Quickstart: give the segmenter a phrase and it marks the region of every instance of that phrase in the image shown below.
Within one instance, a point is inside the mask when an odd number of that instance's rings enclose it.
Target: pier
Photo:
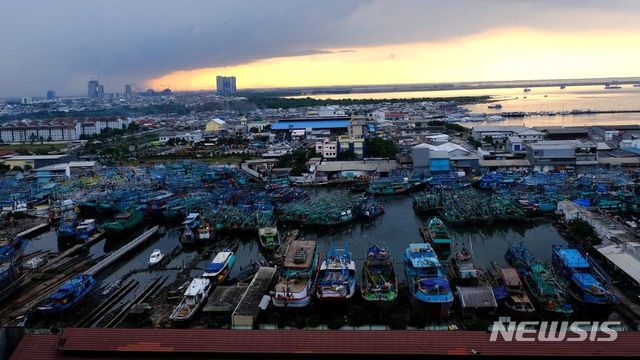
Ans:
[[[152,229],[148,230],[135,239],[130,242],[112,253],[85,272],[85,274],[94,275],[98,273],[106,268],[115,262],[128,253],[136,248],[158,232],[159,226],[155,225]]]
[[[43,223],[38,225],[37,225],[21,232],[16,235],[19,237],[26,238],[30,238],[39,234],[49,229],[50,225],[49,223]]]
[[[232,324],[233,328],[253,328],[253,327],[260,312],[263,299],[269,288],[277,270],[275,267],[261,267],[258,271],[249,285],[246,291],[240,300],[232,315]]]

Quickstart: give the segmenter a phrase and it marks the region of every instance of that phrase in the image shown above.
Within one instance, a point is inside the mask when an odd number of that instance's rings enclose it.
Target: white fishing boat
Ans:
[[[307,306],[311,301],[319,258],[315,241],[308,241],[296,240],[292,242],[287,250],[284,266],[280,277],[272,295],[273,305],[277,307],[294,307],[298,308]]]
[[[183,298],[178,306],[174,310],[170,316],[170,320],[176,322],[181,322],[190,320],[201,308],[205,304],[211,288],[211,283],[209,279],[201,278],[194,278],[185,292]]]
[[[160,249],[155,249],[152,253],[149,260],[149,266],[154,266],[161,262],[164,257],[165,256],[161,253]]]
[[[228,276],[235,261],[235,256],[233,252],[229,250],[223,250],[217,254],[211,262],[207,267],[202,277],[214,279],[216,283],[222,283]]]

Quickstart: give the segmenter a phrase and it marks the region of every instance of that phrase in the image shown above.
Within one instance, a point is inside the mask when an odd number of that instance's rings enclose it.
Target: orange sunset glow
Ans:
[[[520,29],[504,29],[447,41],[339,49],[325,49],[328,53],[300,56],[269,58],[234,66],[178,70],[148,81],[147,86],[154,88],[170,87],[175,90],[215,89],[215,76],[221,74],[233,74],[242,80],[238,82],[238,88],[256,88],[397,83],[419,83],[457,81],[571,78],[610,76],[622,76],[635,73],[637,69],[638,49],[627,44],[640,43],[640,33],[619,32],[569,33],[560,34]]]

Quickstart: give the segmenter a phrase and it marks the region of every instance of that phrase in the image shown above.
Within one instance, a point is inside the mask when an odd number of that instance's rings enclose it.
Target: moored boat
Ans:
[[[280,235],[276,227],[263,227],[258,230],[259,240],[261,245],[265,250],[269,251],[273,251],[277,249],[280,245],[281,241],[280,239]]]
[[[525,288],[531,296],[538,311],[540,311],[545,318],[553,320],[559,320],[568,319],[573,312],[573,308],[567,301],[563,290],[554,274],[546,270],[544,266],[539,262],[535,262],[530,266],[529,270],[525,272],[524,277]]]
[[[561,246],[553,246],[552,251],[552,263],[554,271],[558,274],[561,279],[561,284],[566,287],[566,291],[577,310],[580,310],[587,313],[594,313],[605,316],[611,313],[618,300],[601,282],[606,282],[606,277],[603,272],[597,269],[578,249]]]
[[[388,304],[392,303],[397,299],[398,291],[397,279],[393,263],[390,257],[388,250],[374,245],[368,247],[366,260],[363,263],[361,287],[361,294],[364,300],[370,303],[381,304]]]
[[[235,257],[234,253],[230,250],[224,250],[217,253],[213,259],[207,266],[206,270],[203,274],[203,277],[213,279],[214,282],[219,284],[225,281],[229,274],[235,262]]]
[[[503,305],[506,309],[508,314],[513,318],[517,320],[529,319],[535,312],[535,308],[525,291],[522,282],[516,269],[514,268],[506,268],[498,266],[494,261],[490,272],[494,287],[494,293],[497,301]]]
[[[73,277],[62,285],[58,290],[49,296],[48,299],[44,305],[38,307],[39,310],[44,313],[51,313],[60,312],[69,309],[82,300],[91,292],[95,285],[96,281],[91,275],[85,274],[81,274]]]
[[[149,262],[149,266],[154,266],[158,264],[163,260],[164,256],[161,251],[160,249],[154,249],[154,250],[150,256]]]
[[[181,235],[180,240],[183,244],[195,244],[209,240],[212,236],[212,231],[208,224],[203,221],[199,213],[189,213],[183,222],[183,231]]]
[[[316,296],[322,301],[343,301],[351,298],[355,294],[356,276],[356,268],[355,263],[352,259],[351,253],[345,243],[344,248],[329,248],[319,270]]]
[[[0,262],[11,262],[15,263],[22,255],[29,242],[22,236],[17,235],[7,239],[0,239]]]
[[[451,262],[455,279],[456,286],[475,286],[479,283],[480,273],[473,262],[473,256],[471,251],[464,246],[460,251],[456,252],[452,257]]]
[[[195,314],[199,311],[206,302],[211,288],[211,283],[209,279],[201,278],[194,278],[185,292],[183,298],[179,304],[174,310],[170,316],[170,320],[174,322],[183,322],[191,320]]]
[[[140,225],[142,224],[144,216],[141,211],[137,210],[133,210],[129,211],[126,211],[119,214],[114,217],[113,221],[105,224],[102,228],[108,236],[120,235],[128,233],[132,231]]]
[[[275,291],[272,295],[273,305],[277,307],[306,307],[311,301],[313,293],[318,261],[317,245],[315,241],[296,240],[291,242],[286,254],[284,266],[280,277],[275,287]]]
[[[85,219],[79,223],[75,230],[75,239],[84,242],[88,240],[91,236],[97,232],[97,228],[95,223],[95,219]]]
[[[453,294],[441,264],[435,252],[430,244],[426,243],[413,243],[406,249],[403,257],[405,273],[412,302],[419,306],[425,306],[429,315],[436,319],[442,319],[447,317],[453,303]]]
[[[62,216],[57,232],[58,239],[75,239],[76,229],[77,224],[78,226],[78,219],[76,211],[68,211]]]
[[[445,258],[451,254],[451,244],[452,240],[449,235],[444,222],[437,217],[433,217],[426,225],[421,225],[420,232],[425,242],[431,244],[441,257]]]

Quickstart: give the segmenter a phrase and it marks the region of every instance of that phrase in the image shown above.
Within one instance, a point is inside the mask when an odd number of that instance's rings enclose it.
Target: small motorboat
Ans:
[[[149,266],[154,266],[161,262],[164,257],[165,256],[161,253],[160,249],[155,249],[152,253],[149,260]]]

